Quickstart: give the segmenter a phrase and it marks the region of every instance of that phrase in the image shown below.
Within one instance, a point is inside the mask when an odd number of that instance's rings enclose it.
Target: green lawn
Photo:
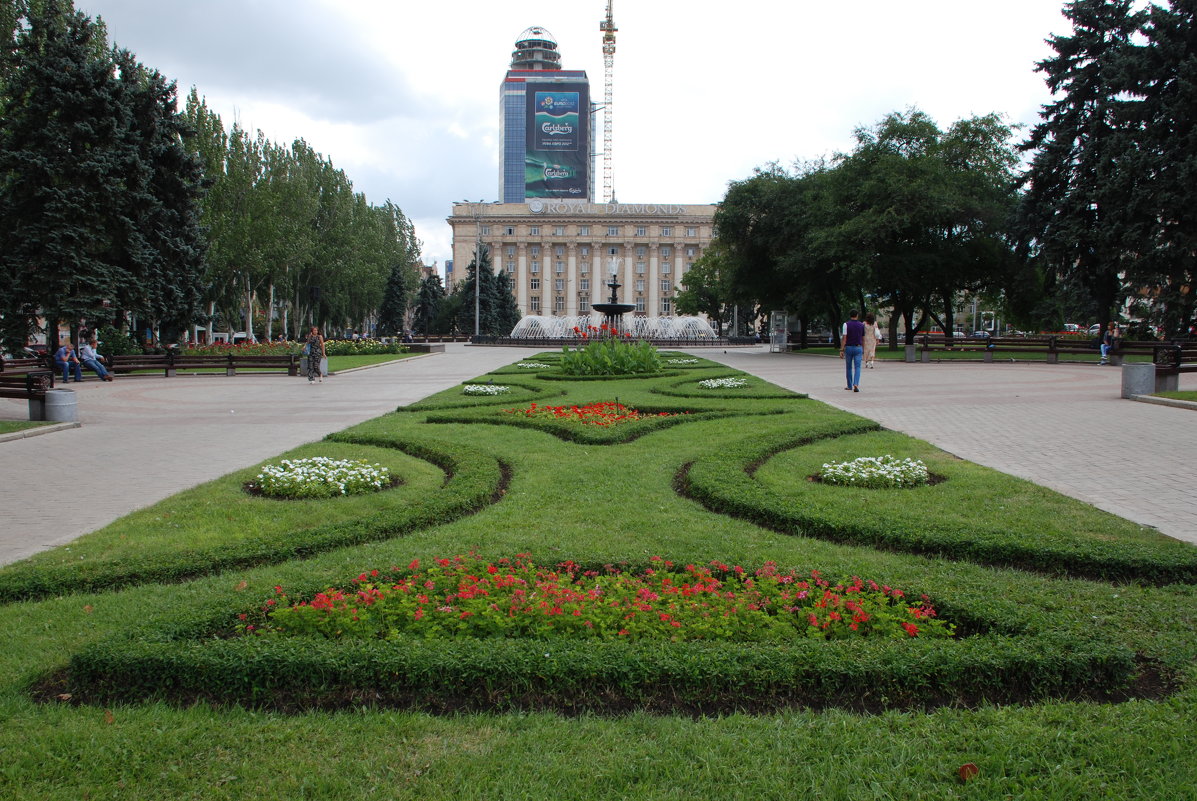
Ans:
[[[455,388],[293,452],[383,461],[406,482],[379,495],[293,503],[248,496],[239,489],[254,470],[240,471],[137,512],[73,543],[0,570],[0,595],[29,598],[6,603],[5,648],[0,653],[0,797],[51,799],[273,798],[518,799],[773,799],[1180,799],[1197,787],[1193,732],[1197,730],[1197,550],[1042,488],[962,461],[918,441],[752,378],[738,397],[698,388],[698,379],[729,375],[727,368],[707,364],[645,380],[568,381],[513,367],[473,380],[513,386],[510,395],[476,399]],[[411,652],[427,651],[426,674],[366,673],[355,694],[327,705],[359,659],[398,655],[374,646],[341,650],[338,643],[227,639],[239,613],[253,612],[281,586],[298,595],[347,582],[364,571],[474,551],[487,560],[529,551],[539,563],[647,563],[656,554],[681,563],[780,564],[844,579],[857,575],[928,596],[969,635],[937,647],[918,640],[839,644],[814,641],[792,651],[763,648],[594,645],[549,640],[410,644]],[[763,675],[738,674],[744,683],[708,707],[668,708],[670,685],[679,699],[698,687],[687,665],[713,666],[715,681],[737,661],[769,657],[829,665],[803,691],[841,681],[851,694],[819,710],[787,703]],[[535,402],[569,406],[614,398],[640,409],[694,412],[683,422],[630,424],[574,441],[563,427],[511,425],[508,410]],[[864,490],[811,483],[823,462],[882,452],[923,457],[943,482],[914,490]],[[499,706],[449,714],[372,705],[372,692],[396,683]],[[603,655],[618,661],[629,685],[657,681],[656,709],[604,708]],[[963,684],[992,688],[995,700],[943,705],[933,697],[949,663]],[[268,701],[282,685],[306,688],[285,711],[233,703],[240,691]],[[595,703],[565,712],[551,701],[556,680]],[[122,664],[140,666],[90,683],[85,665]],[[175,566],[169,584],[138,571],[149,563]],[[508,678],[530,663],[535,671],[518,692]],[[188,697],[180,689],[194,680],[212,692]],[[964,786],[957,771],[968,762],[980,772]],[[652,667],[672,659],[679,672],[663,677]],[[1112,571],[1124,578],[1115,583],[1090,577]],[[426,709],[437,699],[412,693]]]
[[[1174,392],[1165,392],[1155,393],[1159,397],[1168,398],[1178,400],[1182,400],[1192,402],[1197,402],[1197,391],[1178,391]]]
[[[0,421],[0,434],[6,434],[13,433],[51,424],[51,423],[36,421]]]

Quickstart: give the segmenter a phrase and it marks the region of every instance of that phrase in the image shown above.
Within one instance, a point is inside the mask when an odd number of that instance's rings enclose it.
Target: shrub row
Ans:
[[[438,712],[549,709],[571,712],[619,712],[633,709],[710,714],[739,711],[763,712],[789,707],[842,707],[860,711],[1038,701],[1049,698],[1111,699],[1128,695],[1141,667],[1130,650],[1117,644],[1067,638],[986,635],[962,640],[892,640],[797,643],[793,645],[647,642],[641,643],[495,639],[340,641],[303,637],[167,640],[116,638],[86,647],[69,660],[65,688],[78,701],[95,704],[160,700],[183,704],[206,701],[290,710],[371,706],[402,707]]]
[[[755,399],[807,399],[808,395],[783,389],[757,378],[738,372],[713,371],[709,374],[698,377],[692,376],[680,381],[671,383],[668,387],[651,389],[654,393],[668,396],[685,397]],[[697,386],[698,380],[729,378],[746,378],[751,382],[759,382],[760,388],[718,389],[707,389]]]
[[[419,412],[442,409],[497,406],[563,396],[560,389],[532,382],[510,381],[504,376],[503,380],[497,382],[512,388],[509,393],[493,396],[468,396],[463,394],[463,385],[458,385],[410,405],[399,407],[400,412]],[[472,383],[484,383],[479,379],[475,379]],[[525,374],[524,379],[534,378]]]
[[[773,434],[762,441],[758,438],[746,440],[715,458],[690,463],[677,478],[679,491],[710,509],[781,532],[903,552],[1117,582],[1142,582],[1159,585],[1197,582],[1197,550],[1187,544],[1162,538],[1158,541],[1115,541],[1079,536],[1044,538],[1028,533],[987,528],[981,520],[976,527],[947,529],[935,526],[934,521],[916,524],[877,517],[865,519],[859,514],[828,515],[780,497],[751,477],[753,467],[774,454],[804,444]]]
[[[124,556],[118,561],[98,561],[58,566],[18,563],[0,572],[0,604],[69,593],[106,591],[144,583],[181,581],[232,569],[302,558],[335,548],[401,536],[469,514],[498,499],[504,480],[503,467],[494,457],[468,447],[429,440],[394,440],[381,437],[357,437],[347,434],[335,434],[329,440],[395,448],[440,467],[447,475],[442,491],[419,498],[405,508],[315,528],[299,533],[287,531],[267,534],[226,545],[195,550],[182,550],[171,556],[156,554],[151,557]]]

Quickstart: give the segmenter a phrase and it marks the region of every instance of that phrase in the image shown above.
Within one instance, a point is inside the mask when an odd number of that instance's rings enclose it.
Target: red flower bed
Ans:
[[[638,410],[629,408],[617,402],[609,401],[592,403],[584,406],[539,406],[534,401],[527,408],[517,409],[505,409],[504,413],[521,414],[529,418],[548,418],[601,426],[609,426],[656,417],[676,417],[676,413],[665,412],[651,413],[642,413]]]
[[[858,578],[834,585],[813,571],[807,576],[781,571],[771,561],[754,572],[714,562],[708,567],[685,565],[684,569],[655,556],[658,567],[638,572],[584,570],[569,560],[550,569],[538,567],[524,554],[491,564],[463,556],[438,560],[423,571],[418,560],[386,577],[376,570],[359,575],[350,589],[331,588],[309,600],[292,603],[280,586],[267,604],[265,621],[245,626],[248,632],[384,639],[405,635],[423,637],[500,637],[702,640],[781,642],[805,638],[900,637],[952,637],[954,626],[938,618],[928,598],[908,602],[903,591]]]

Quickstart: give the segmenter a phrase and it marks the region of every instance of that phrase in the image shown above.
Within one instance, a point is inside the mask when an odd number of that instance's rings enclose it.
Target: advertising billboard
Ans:
[[[584,83],[529,83],[526,87],[528,120],[525,165],[525,195],[529,198],[586,198],[588,194],[590,154],[588,85]]]

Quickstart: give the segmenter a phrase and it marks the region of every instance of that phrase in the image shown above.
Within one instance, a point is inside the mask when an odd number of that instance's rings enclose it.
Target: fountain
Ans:
[[[509,336],[514,340],[543,339],[569,340],[586,338],[605,324],[610,331],[639,340],[712,340],[712,344],[718,337],[706,319],[692,316],[660,317],[634,316],[626,323],[623,315],[635,309],[635,304],[619,303],[618,290],[622,285],[617,281],[619,260],[613,257],[610,262],[610,282],[605,285],[612,289],[608,302],[591,304],[595,314],[568,316],[548,316],[534,315],[521,318]]]

